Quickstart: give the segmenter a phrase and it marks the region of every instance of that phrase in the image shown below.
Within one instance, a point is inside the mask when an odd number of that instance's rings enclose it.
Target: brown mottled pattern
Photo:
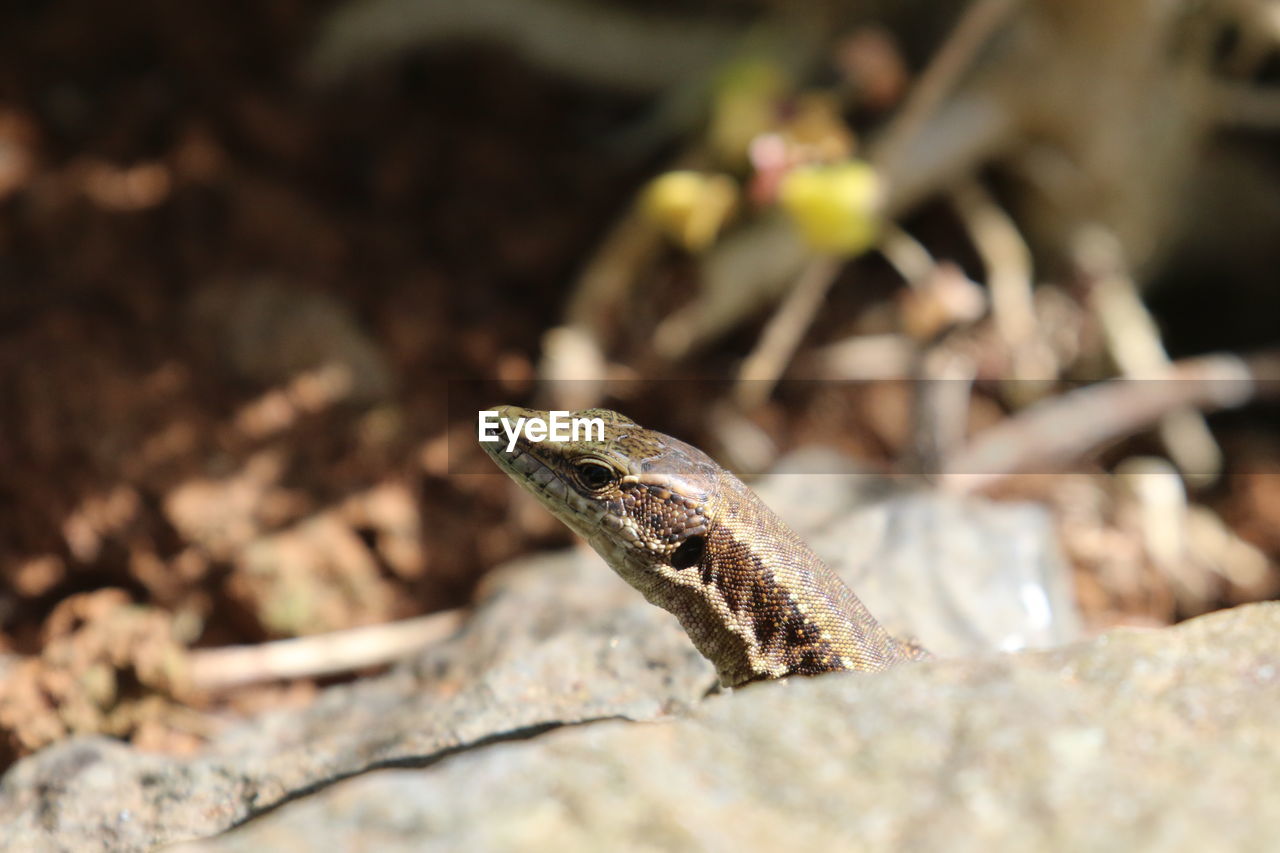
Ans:
[[[596,409],[574,413],[573,417],[600,417],[606,425],[603,441],[530,442],[522,436],[509,454],[506,439],[481,445],[502,469],[539,499],[555,515],[590,542],[614,570],[656,604],[675,614],[701,653],[716,665],[723,685],[734,686],[760,679],[839,670],[878,670],[928,654],[917,646],[896,640],[885,631],[848,587],[744,484],[696,448],[663,434],[643,428],[616,412]],[[546,418],[548,413],[506,406],[495,408],[501,418]]]

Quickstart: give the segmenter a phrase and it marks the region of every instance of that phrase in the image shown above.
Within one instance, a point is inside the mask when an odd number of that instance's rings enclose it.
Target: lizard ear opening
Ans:
[[[684,569],[696,565],[701,561],[705,548],[706,541],[704,536],[696,535],[688,538],[673,552],[670,558],[670,564],[677,569]]]

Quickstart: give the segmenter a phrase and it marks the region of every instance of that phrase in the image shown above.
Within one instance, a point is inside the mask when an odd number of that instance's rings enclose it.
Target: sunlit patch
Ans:
[[[88,497],[64,519],[62,527],[63,537],[72,555],[80,562],[89,563],[96,559],[105,540],[121,531],[138,517],[140,509],[139,494],[132,487],[121,485],[105,494]]]
[[[1025,583],[1020,586],[1018,591],[1019,597],[1026,611],[1030,625],[1037,629],[1044,630],[1050,626],[1052,619],[1051,607],[1043,586],[1037,583]]]
[[[37,134],[35,124],[28,116],[18,111],[2,110],[0,114],[0,200],[4,199],[26,185],[35,172],[36,161],[35,146]]]
[[[198,432],[195,424],[188,421],[176,421],[163,427],[145,439],[136,458],[146,467],[154,467],[179,458],[196,450],[198,442]]]
[[[241,407],[233,417],[234,428],[249,438],[260,439],[283,432],[293,427],[302,416],[318,413],[345,400],[353,388],[353,374],[347,365],[331,363],[315,369],[299,373],[283,388],[273,389]]]
[[[172,489],[163,501],[163,510],[168,520],[186,541],[197,543],[215,559],[228,559],[260,532],[259,514],[264,495],[276,488],[285,467],[285,459],[280,451],[263,451],[253,456],[233,475],[222,478],[193,478]]]
[[[43,595],[63,580],[66,574],[66,565],[62,558],[51,554],[45,554],[20,561],[14,568],[9,577],[14,590],[20,597],[31,598]]]
[[[98,206],[115,211],[130,212],[144,210],[158,206],[168,198],[172,188],[172,179],[169,169],[161,163],[149,163],[130,166],[120,166],[95,159],[82,165],[81,189]]]

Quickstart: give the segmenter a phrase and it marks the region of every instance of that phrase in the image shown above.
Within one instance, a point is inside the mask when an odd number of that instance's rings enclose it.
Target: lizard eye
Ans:
[[[594,461],[580,462],[575,467],[577,477],[584,486],[593,491],[599,490],[610,484],[615,478],[613,470],[607,466]]]

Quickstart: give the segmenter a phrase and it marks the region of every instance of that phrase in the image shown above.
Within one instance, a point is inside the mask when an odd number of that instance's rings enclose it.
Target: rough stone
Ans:
[[[204,853],[330,849],[427,850],[896,850],[1273,850],[1280,824],[1280,602],[1216,613],[1165,631],[1119,631],[1070,649],[918,664],[875,675],[842,673],[756,685],[708,700],[688,718],[661,724],[607,722],[562,729],[537,739],[472,751],[425,770],[379,771],[329,788],[221,837],[182,849]]]
[[[997,649],[1007,651],[1058,646],[1081,638],[1081,627],[1070,583],[1070,572],[1056,544],[1051,520],[1043,507],[1027,503],[998,503],[903,487],[895,479],[861,472],[845,457],[828,449],[810,448],[789,455],[756,488],[763,499],[804,536],[817,553],[838,573],[891,632],[912,635],[940,657],[960,657]]]
[[[15,764],[0,783],[0,848],[27,850],[147,850],[160,843],[211,835],[300,793],[374,767],[402,764],[427,765],[450,753],[493,739],[526,737],[547,727],[603,718],[655,719],[680,711],[700,699],[714,680],[714,673],[669,615],[650,606],[585,552],[571,551],[524,561],[493,577],[473,617],[458,637],[384,676],[330,689],[308,708],[266,714],[224,732],[199,756],[189,760],[143,753],[106,738],[77,738],[44,750]]]
[[[234,726],[216,737],[201,755],[189,759],[147,754],[104,738],[77,738],[17,762],[0,782],[0,838],[15,849],[144,850],[163,843],[211,836],[289,802],[282,815],[339,781],[374,768],[451,766],[461,753],[497,741],[544,737],[547,729],[607,718],[647,721],[675,718],[697,705],[714,683],[714,674],[670,615],[648,604],[588,551],[575,549],[521,561],[489,577],[460,635],[379,677],[329,689],[309,708],[270,713]],[[866,477],[804,478],[810,486],[800,494],[789,493],[801,479],[781,476],[762,483],[762,491],[853,583],[876,611],[927,616],[895,625],[930,641],[941,655],[995,647],[998,635],[963,624],[983,612],[977,599],[958,608],[961,620],[950,623],[926,615],[949,610],[967,587],[962,575],[981,563],[995,580],[1023,577],[1007,570],[1029,560],[1046,573],[1062,570],[1045,523],[992,522],[995,518],[1036,519],[1037,510],[884,492],[883,484]],[[946,584],[927,582],[909,588],[910,604],[895,611],[895,585],[911,565],[923,566],[926,580],[950,572]],[[913,542],[920,522],[892,522],[903,512],[913,519],[940,500],[948,508],[933,519],[927,549]],[[994,614],[1018,589],[975,581],[972,594],[989,596]],[[966,542],[993,559],[947,559],[954,542]],[[754,689],[713,701],[709,707],[725,707],[754,695]],[[476,814],[497,814],[501,806],[476,800]],[[601,782],[602,803],[617,793]],[[839,530],[857,534],[840,548]],[[868,508],[868,501],[889,494],[888,502]],[[640,728],[658,738],[665,728]],[[837,681],[861,686],[875,681]],[[836,470],[828,457],[822,470]],[[1010,536],[1024,544],[1009,548]],[[943,594],[941,606],[928,599]]]

